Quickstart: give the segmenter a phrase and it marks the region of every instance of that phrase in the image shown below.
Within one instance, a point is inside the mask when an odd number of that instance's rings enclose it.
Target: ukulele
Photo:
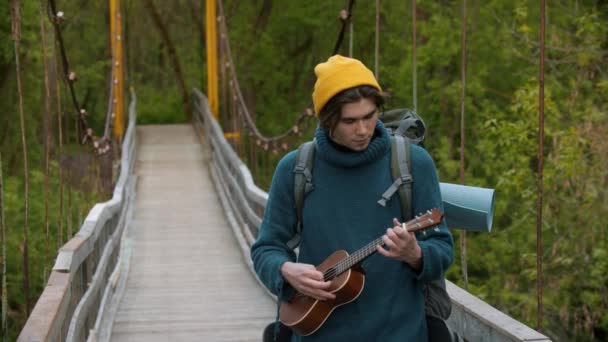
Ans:
[[[320,300],[298,293],[288,302],[282,302],[280,306],[280,322],[302,336],[311,335],[320,328],[333,311],[340,306],[354,301],[361,293],[364,287],[365,277],[360,265],[362,261],[376,252],[376,247],[385,245],[380,237],[350,255],[344,250],[335,251],[320,264],[316,268],[323,273],[324,281],[331,281],[328,291],[336,295],[332,300]],[[441,221],[444,215],[439,209],[435,208],[403,224],[403,228],[410,232],[422,231],[438,225]]]

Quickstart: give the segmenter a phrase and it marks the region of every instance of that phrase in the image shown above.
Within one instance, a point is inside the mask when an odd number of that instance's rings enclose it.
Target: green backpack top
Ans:
[[[411,173],[410,144],[422,145],[426,128],[423,121],[416,113],[408,109],[394,109],[380,114],[379,118],[385,125],[391,138],[391,176],[394,181],[391,185],[382,195],[378,202],[383,207],[397,191],[400,199],[402,218],[404,222],[412,219],[411,196],[413,179]],[[305,196],[314,189],[312,178],[312,171],[315,154],[315,140],[303,143],[298,149],[294,171],[294,197],[297,215],[297,234],[287,243],[288,247],[293,249],[299,246],[302,228],[302,213]],[[444,320],[449,317],[451,310],[451,301],[445,289],[445,282],[444,278],[427,283],[424,288],[425,296],[425,305],[427,314]]]

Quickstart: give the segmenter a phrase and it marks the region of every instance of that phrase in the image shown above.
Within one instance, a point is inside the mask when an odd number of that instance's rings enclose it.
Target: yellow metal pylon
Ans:
[[[206,31],[207,65],[207,85],[208,83],[207,95],[211,112],[215,119],[218,120],[219,116],[218,109],[219,105],[218,96],[217,62],[217,29],[216,6],[216,0],[206,0]]]
[[[111,38],[112,66],[113,70],[112,75],[112,104],[111,104],[114,126],[114,134],[118,141],[121,141],[125,130],[124,105],[124,69],[123,65],[124,57],[121,11],[121,0],[110,0],[110,32]]]

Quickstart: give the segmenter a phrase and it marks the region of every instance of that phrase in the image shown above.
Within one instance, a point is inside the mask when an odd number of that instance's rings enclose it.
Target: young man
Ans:
[[[390,170],[390,136],[378,116],[385,98],[372,72],[357,60],[336,55],[315,67],[317,79],[312,97],[314,106],[320,122],[315,134],[316,148],[313,172],[313,190],[305,198],[302,217],[303,224],[298,259],[286,243],[296,234],[297,215],[294,199],[294,170],[296,151],[290,152],[280,161],[275,171],[258,239],[252,247],[251,254],[257,274],[267,287],[283,301],[287,301],[297,292],[321,300],[331,300],[336,296],[328,290],[330,284],[315,267],[336,250],[356,251],[381,235],[384,243],[377,253],[364,260],[361,265],[365,272],[365,283],[361,294],[352,302],[337,308],[317,331],[308,336],[293,336],[295,341],[427,341],[423,286],[425,282],[441,278],[453,261],[453,240],[444,222],[437,229],[415,234],[402,229],[400,199],[396,193],[383,207],[377,201],[393,182]],[[437,174],[432,159],[425,150],[415,145],[411,145],[412,213],[421,213],[433,208],[443,210]]]

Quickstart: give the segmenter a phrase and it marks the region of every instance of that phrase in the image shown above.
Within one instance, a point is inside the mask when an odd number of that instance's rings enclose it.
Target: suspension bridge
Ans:
[[[20,341],[261,341],[263,328],[276,319],[277,301],[256,278],[249,256],[249,249],[257,235],[267,195],[257,184],[233,140],[234,130],[225,131],[217,117],[219,102],[216,86],[211,86],[206,94],[194,88],[191,94],[192,120],[189,124],[137,126],[137,95],[131,91],[129,104],[125,105],[121,36],[120,3],[112,0],[112,86],[106,131],[101,138],[94,139],[82,120],[82,141],[88,140],[100,154],[109,149],[114,138],[119,154],[117,177],[110,200],[96,204],[88,214],[79,230],[59,251],[45,288],[19,336]],[[452,283],[447,282],[453,309],[447,325],[466,341],[550,341],[548,337],[514,319]],[[235,100],[233,112],[248,113],[235,74],[222,14],[216,16],[214,1],[208,1],[208,21],[219,23],[219,35],[211,25],[207,31],[210,75],[218,75],[216,50],[222,52],[231,86],[226,97]],[[255,130],[255,124],[247,114],[243,122],[256,132],[259,144],[273,147],[278,139],[265,137]],[[304,120],[311,114],[305,110],[299,120]],[[220,49],[215,46],[215,37],[220,37]],[[284,135],[297,134],[296,127]],[[218,82],[210,76],[210,84]]]
[[[248,250],[255,238],[267,194],[256,186],[250,172],[224,137],[224,133],[211,114],[206,97],[196,89],[193,95],[195,105],[192,125],[156,126],[135,126],[136,108],[134,99],[129,110],[129,121],[123,145],[120,176],[110,201],[95,205],[76,236],[62,247],[47,285],[20,336],[19,341],[168,341],[260,341],[264,326],[275,319],[276,303],[254,276]],[[448,289],[453,302],[453,311],[449,321],[452,328],[469,341],[550,341],[547,337],[515,320],[448,281]]]

